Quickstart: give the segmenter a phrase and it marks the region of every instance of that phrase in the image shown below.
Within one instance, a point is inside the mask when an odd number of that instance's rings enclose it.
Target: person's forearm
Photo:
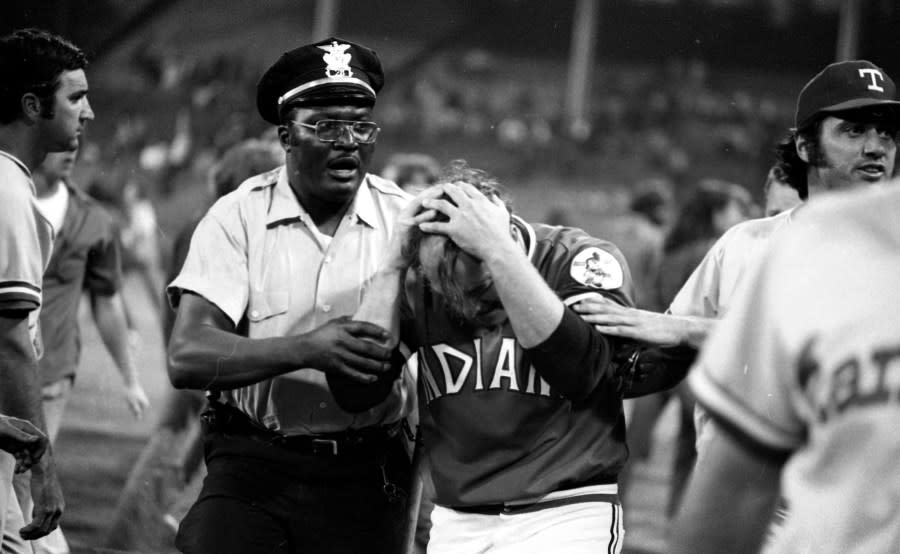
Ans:
[[[18,315],[2,314],[0,318],[0,384],[0,413],[29,421],[46,433],[42,404],[37,362],[29,331],[27,314]]]
[[[147,298],[157,316],[161,318],[161,313],[162,307],[159,302],[160,296],[160,292],[165,290],[165,284],[162,278],[154,267],[148,266],[142,266],[139,272],[141,281],[147,292]]]
[[[125,385],[129,386],[138,382],[137,370],[128,344],[127,321],[124,304],[119,293],[111,295],[92,295],[91,299],[93,315],[96,326],[106,348],[113,359]]]
[[[505,252],[500,249],[486,263],[519,344],[530,351],[535,368],[548,383],[566,397],[576,401],[587,397],[604,378],[611,377],[611,353],[608,341],[574,313],[567,311],[563,303],[546,283],[527,257],[515,244],[516,251]]]
[[[381,327],[389,332],[390,338],[386,346],[392,348],[399,342],[400,307],[402,300],[404,277],[407,270],[396,267],[384,267],[375,274],[368,284],[361,305],[353,316],[354,320],[370,322]]]
[[[531,357],[531,363],[545,381],[565,397],[576,402],[588,397],[601,381],[607,378],[619,378],[613,371],[612,356],[609,340],[595,330],[570,310],[564,310],[560,323],[547,339],[538,345],[527,350]]]
[[[698,349],[704,344],[705,340],[715,323],[717,319],[697,316],[677,316],[681,321],[681,332],[683,339],[681,343]]]
[[[32,474],[40,474],[45,479],[56,479],[57,473],[56,469],[52,442],[48,441],[47,444],[46,449],[41,457],[37,460],[31,468]]]
[[[494,249],[489,257],[484,260],[518,341],[524,348],[530,348],[542,343],[557,329],[565,309],[563,303],[547,285],[537,270],[516,243],[510,241],[505,247]]]
[[[168,351],[168,365],[170,378],[175,388],[204,389],[229,389],[250,385],[306,366],[302,349],[297,347],[297,342],[302,340],[302,336],[293,336],[259,339],[245,338],[234,333],[217,329],[211,326],[200,325],[196,328],[173,334]]]

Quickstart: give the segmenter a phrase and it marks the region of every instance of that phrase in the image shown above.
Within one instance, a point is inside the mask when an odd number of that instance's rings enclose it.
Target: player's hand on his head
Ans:
[[[309,357],[309,366],[314,367],[328,374],[336,374],[361,383],[371,383],[377,380],[378,376],[390,370],[392,350],[385,345],[389,337],[389,333],[381,327],[368,322],[351,320],[349,316],[344,316],[328,322],[303,336],[302,346]]]
[[[48,444],[47,436],[29,421],[9,416],[0,415],[0,449],[12,454],[16,460],[16,474],[26,471],[43,456]]]
[[[413,198],[398,215],[394,225],[386,257],[386,263],[396,269],[405,269],[409,262],[406,258],[406,251],[412,229],[416,228],[419,224],[433,220],[438,213],[434,210],[423,207],[423,202],[427,199],[433,199],[438,198],[443,194],[443,190],[438,186],[433,186],[425,189]]]
[[[433,221],[420,224],[420,228],[425,232],[445,234],[461,248],[477,258],[484,259],[501,249],[515,244],[510,231],[510,215],[503,202],[494,197],[487,197],[472,185],[462,182],[440,184],[447,198],[427,199],[422,202],[424,207],[435,210],[446,216],[448,221]]]
[[[129,409],[136,419],[140,420],[150,405],[150,403],[145,391],[139,382],[135,382],[125,386],[124,391],[125,399]]]

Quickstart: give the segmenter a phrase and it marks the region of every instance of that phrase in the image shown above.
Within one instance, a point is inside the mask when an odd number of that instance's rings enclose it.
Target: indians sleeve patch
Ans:
[[[623,268],[617,259],[607,251],[594,247],[582,249],[574,258],[570,267],[570,275],[577,282],[590,287],[607,290],[619,288],[623,285],[624,277]]]

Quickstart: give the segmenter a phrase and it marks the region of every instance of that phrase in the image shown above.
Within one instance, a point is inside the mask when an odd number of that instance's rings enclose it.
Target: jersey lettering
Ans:
[[[419,353],[419,373],[426,404],[445,395],[464,394],[468,392],[503,390],[537,396],[549,397],[551,393],[550,385],[540,376],[532,365],[523,368],[522,358],[524,351],[513,337],[499,337],[498,341],[489,348],[488,352],[496,352],[496,360],[484,360],[482,355],[484,347],[482,338],[472,339],[470,343],[454,347],[443,343],[420,348]],[[522,390],[521,383],[526,383],[525,391]],[[485,390],[486,381],[490,383]]]
[[[540,390],[536,393],[542,396],[550,396],[550,386],[543,378],[539,378],[535,369],[534,366],[530,366],[529,369],[527,384],[526,393],[531,394],[535,394],[535,382],[538,378],[540,381]]]
[[[441,366],[443,372],[446,394],[452,394],[459,392],[468,375],[473,363],[473,359],[464,353],[447,345],[442,344],[431,347],[437,357]],[[447,357],[448,354],[457,359],[462,360],[463,364],[458,376],[454,379]]]
[[[509,379],[509,389],[518,391],[519,389],[515,368],[515,339],[503,337],[501,347],[490,388],[495,389],[501,388],[501,380],[505,378]]]
[[[436,399],[441,397],[442,393],[436,382],[432,373],[426,364],[420,361],[419,372],[420,382],[422,383],[425,399],[427,404]],[[424,360],[424,352],[419,352],[419,360]]]
[[[804,374],[800,378],[820,422],[824,422],[851,409],[879,406],[893,402],[900,405],[900,345],[877,348],[867,357],[853,355],[841,361],[830,371],[823,371],[821,362],[815,360],[812,352],[815,342],[813,338],[803,351],[801,358],[801,365],[804,369]]]

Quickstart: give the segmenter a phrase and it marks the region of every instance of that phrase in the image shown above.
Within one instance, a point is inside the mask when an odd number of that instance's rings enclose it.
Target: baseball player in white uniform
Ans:
[[[817,201],[799,212],[791,229],[771,250],[738,293],[730,311],[712,333],[688,380],[699,402],[723,429],[698,464],[675,526],[670,552],[752,552],[760,549],[780,489],[791,511],[767,552],[883,553],[900,551],[900,436],[895,428],[900,414],[900,305],[900,186],[852,194],[845,193]]]

